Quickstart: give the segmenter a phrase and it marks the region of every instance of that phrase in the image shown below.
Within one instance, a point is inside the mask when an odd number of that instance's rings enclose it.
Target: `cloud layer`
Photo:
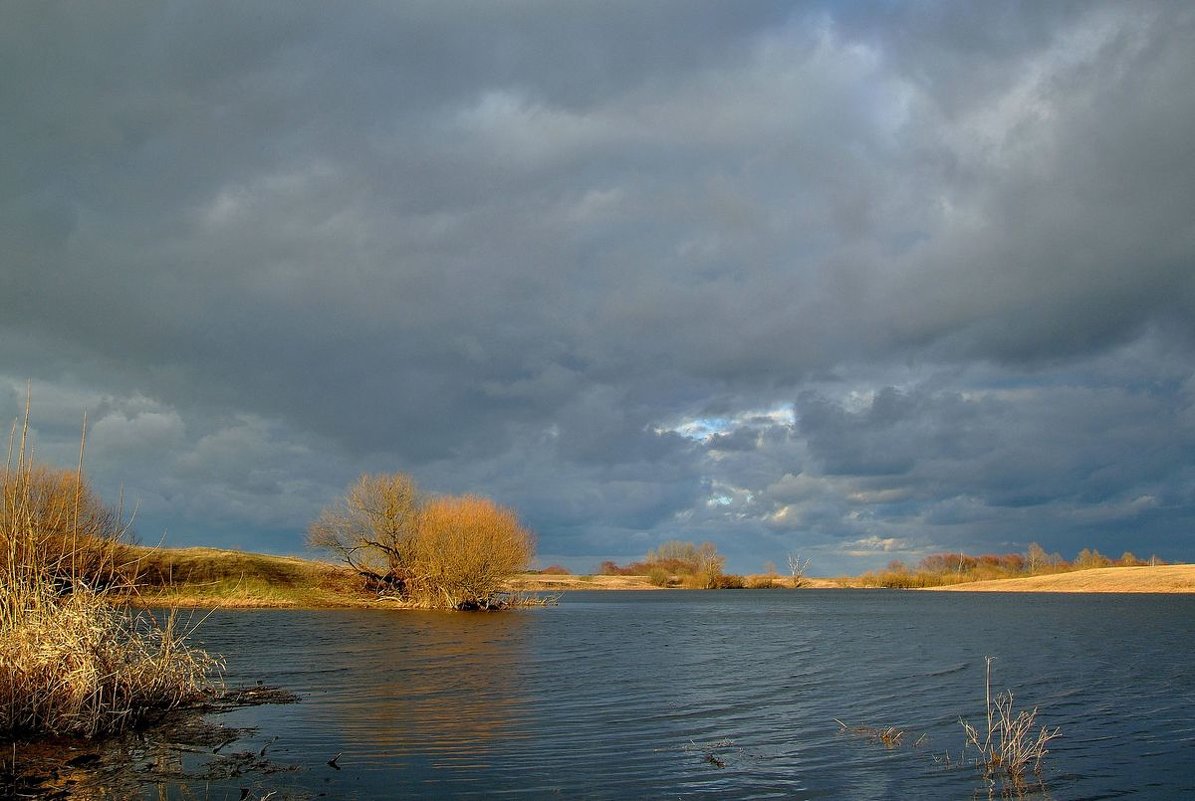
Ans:
[[[815,556],[815,571],[850,571],[943,548],[1018,550],[1034,539],[1050,550],[1135,550],[1195,560],[1195,222],[1194,13],[1180,4],[919,5],[753,4],[748,8],[687,3],[643,6],[502,4],[327,7],[322,4],[69,8],[27,2],[7,9],[0,44],[3,103],[0,173],[0,412],[15,417],[32,378],[40,453],[69,464],[83,408],[92,422],[90,469],[101,488],[139,501],[142,537],[296,552],[307,520],[361,470],[407,469],[433,490],[481,492],[515,505],[539,534],[543,558],[587,569],[600,559],[636,557],[665,538],[713,539],[745,571],[797,549]]]

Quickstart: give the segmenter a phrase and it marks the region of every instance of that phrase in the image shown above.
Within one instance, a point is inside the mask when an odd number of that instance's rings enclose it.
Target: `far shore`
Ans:
[[[684,587],[662,587],[652,584],[648,576],[642,575],[563,575],[530,573],[516,576],[508,582],[511,589],[517,591],[549,592],[553,591],[582,590],[680,590]],[[799,589],[821,589],[850,587],[853,578],[837,578],[804,577]],[[744,577],[750,582],[765,582],[770,579],[776,589],[792,589],[791,579],[779,576],[773,578],[761,574]]]
[[[381,600],[360,588],[357,576],[345,567],[318,560],[200,547],[196,548],[136,548],[133,555],[142,565],[143,580],[133,597],[135,605],[204,608],[394,608],[394,601]],[[1031,577],[972,582],[926,589],[934,591],[981,592],[1162,593],[1195,593],[1195,565],[1169,565],[1150,567],[1110,567]],[[514,577],[507,583],[509,591],[541,593],[636,590],[666,591],[652,584],[647,576],[527,574]],[[799,589],[846,589],[863,587],[858,577],[804,577]],[[793,591],[791,577],[773,576],[774,592]],[[748,576],[752,587],[768,581],[768,576]]]
[[[1055,592],[1078,593],[1195,593],[1195,564],[1119,567],[1097,568],[1056,574],[973,582],[930,588],[926,591],[983,592]]]

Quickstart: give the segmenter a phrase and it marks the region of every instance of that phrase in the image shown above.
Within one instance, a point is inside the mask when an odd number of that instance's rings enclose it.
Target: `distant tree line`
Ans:
[[[660,587],[681,586],[697,589],[739,588],[744,586],[744,579],[740,576],[724,573],[725,557],[718,553],[716,546],[708,541],[699,545],[687,541],[671,540],[665,542],[647,554],[644,559],[621,566],[612,561],[602,561],[598,571],[601,575],[645,575],[652,583]]]
[[[1084,548],[1069,562],[1058,553],[1048,553],[1038,543],[1031,543],[1025,553],[986,554],[975,556],[962,553],[945,553],[931,554],[912,567],[899,560],[890,562],[886,569],[863,573],[858,580],[865,586],[896,588],[912,588],[938,586],[977,581],[1050,574],[1105,567],[1122,566],[1128,567],[1167,564],[1156,555],[1143,560],[1127,550],[1117,559],[1110,558],[1091,548]]]
[[[601,575],[646,576],[652,584],[662,587],[682,587],[692,589],[755,589],[798,588],[808,585],[807,571],[811,562],[794,552],[788,555],[789,576],[781,577],[773,562],[766,563],[763,574],[746,577],[724,571],[725,557],[719,553],[713,543],[705,542],[699,545],[689,541],[671,540],[648,552],[644,559],[620,565],[611,560],[601,562],[596,572]]]

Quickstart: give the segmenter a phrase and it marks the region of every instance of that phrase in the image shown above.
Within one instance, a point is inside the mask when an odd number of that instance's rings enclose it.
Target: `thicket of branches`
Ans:
[[[82,582],[92,589],[107,587],[121,580],[120,569],[128,559],[122,541],[127,531],[118,513],[106,506],[88,485],[81,472],[25,463],[20,464],[7,466],[0,478],[0,559],[5,572],[20,568],[36,569],[63,587],[73,582]]]
[[[647,554],[644,560],[621,566],[612,561],[605,561],[598,567],[601,575],[645,575],[657,586],[684,586],[701,589],[740,588],[744,586],[743,577],[724,573],[725,557],[718,553],[715,545],[708,542],[697,545],[691,542],[679,540],[669,540]]]
[[[918,588],[996,579],[1049,574],[1104,567],[1121,566],[1127,567],[1166,564],[1160,557],[1152,556],[1147,560],[1141,559],[1126,550],[1117,560],[1107,557],[1095,549],[1084,548],[1070,562],[1057,553],[1048,553],[1036,543],[1031,543],[1025,553],[985,554],[976,556],[960,553],[943,553],[927,555],[913,568],[899,561],[890,562],[886,569],[864,573],[859,579],[865,585],[894,588]]]
[[[420,491],[410,475],[396,474],[363,475],[339,500],[325,508],[309,528],[308,543],[315,548],[328,551],[357,571],[369,587],[382,595],[422,607],[468,610],[501,608],[519,600],[504,589],[510,576],[528,570],[534,557],[534,536],[519,521],[514,511],[477,496],[431,497]]]

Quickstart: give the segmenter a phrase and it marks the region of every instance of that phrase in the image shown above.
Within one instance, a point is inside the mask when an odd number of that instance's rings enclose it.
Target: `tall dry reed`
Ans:
[[[122,587],[117,562],[120,532],[119,515],[107,512],[86,487],[82,475],[82,445],[79,468],[73,475],[33,465],[28,445],[28,402],[19,438],[15,424],[9,439],[8,455],[0,481],[0,737],[64,734],[90,736],[120,731],[198,695],[218,663],[202,651],[189,648],[172,615],[160,623],[145,613],[134,614],[113,603]]]
[[[965,761],[968,747],[976,751],[974,763],[989,781],[1001,780],[1010,795],[1021,795],[1028,785],[1028,774],[1033,773],[1040,782],[1043,760],[1048,751],[1047,744],[1060,735],[1060,728],[1049,729],[1041,725],[1035,732],[1037,708],[1015,712],[1012,692],[1008,691],[993,696],[991,689],[991,664],[994,658],[987,656],[986,662],[985,700],[986,714],[986,731],[982,731],[966,721],[961,721],[966,736],[963,751]]]

